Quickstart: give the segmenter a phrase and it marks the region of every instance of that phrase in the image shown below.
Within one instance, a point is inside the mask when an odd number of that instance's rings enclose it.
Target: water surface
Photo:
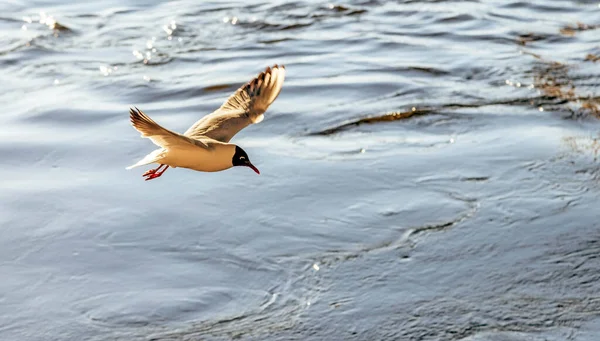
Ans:
[[[312,1],[99,1],[88,4],[27,0],[0,3],[1,133],[0,339],[5,340],[438,340],[596,340],[600,327],[600,226],[596,214],[600,195],[598,153],[600,9],[597,1],[392,1],[362,0],[327,3]],[[275,62],[287,66],[285,87],[262,123],[247,128],[232,140],[244,148],[261,171],[260,177],[245,168],[205,174],[182,169],[169,170],[161,179],[143,182],[144,169],[124,170],[154,147],[128,125],[128,107],[135,105],[171,130],[183,131],[201,116],[217,108],[235,89]]]

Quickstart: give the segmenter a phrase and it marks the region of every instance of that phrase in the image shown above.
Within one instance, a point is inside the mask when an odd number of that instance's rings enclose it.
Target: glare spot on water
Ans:
[[[146,46],[148,49],[152,49],[153,47],[153,42],[152,40],[148,40],[146,44]]]
[[[21,29],[26,31],[27,29],[27,27],[24,23],[21,28]]]
[[[455,143],[455,139],[454,138],[450,138],[449,142],[452,144]]]
[[[55,85],[61,84],[59,83],[61,82],[57,79],[55,79],[53,83]]]
[[[233,17],[231,21],[231,24],[234,25],[238,22],[238,18],[237,17]]]
[[[416,111],[416,107],[412,107],[412,111],[415,112]]]
[[[229,17],[223,17],[222,21],[224,22],[222,23],[228,23],[229,21]]]
[[[174,30],[177,28],[176,23],[177,22],[173,20],[174,21],[171,21],[170,27],[173,31]]]
[[[147,65],[152,58],[152,51],[147,51],[146,50],[145,55],[141,53],[140,54],[141,58],[138,57],[138,59],[143,59],[143,63]]]
[[[540,112],[543,112],[544,110],[544,108],[540,106],[539,108],[538,108]]]
[[[148,76],[144,75],[143,78],[146,82],[150,82],[151,80],[152,79]]]
[[[28,16],[24,16],[23,18],[23,22],[24,21],[31,24],[33,22],[32,18]]]
[[[116,71],[117,69],[117,67],[104,66],[100,66],[99,68],[101,73],[105,76],[108,76],[114,72],[112,71]]]
[[[516,85],[516,87],[521,87],[521,83],[517,82]]]
[[[39,23],[48,26],[48,28],[53,29],[54,29],[56,24],[56,20],[51,16],[49,16],[44,12],[40,12],[40,16]]]
[[[182,42],[182,38],[180,36],[178,39],[179,42]]]
[[[315,271],[319,271],[320,268],[318,264],[316,263],[314,263],[312,267]]]
[[[133,53],[133,54],[136,58],[140,59],[140,60],[144,58],[143,54],[139,51],[138,50],[134,50]]]
[[[365,153],[366,151],[366,149],[362,148],[361,147],[360,153]]]

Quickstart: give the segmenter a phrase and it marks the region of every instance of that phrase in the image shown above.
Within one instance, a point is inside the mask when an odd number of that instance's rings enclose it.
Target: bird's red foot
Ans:
[[[145,177],[156,173],[157,169],[151,169],[147,171],[141,176]]]
[[[162,175],[162,171],[161,173],[157,173],[153,172],[152,173],[147,175],[145,181],[146,181],[160,177]]]
[[[146,177],[145,181],[146,181],[160,177],[169,167],[170,166],[166,166],[163,170],[159,172],[160,169],[164,166],[166,165],[162,164],[157,168],[155,169],[151,169],[144,173],[143,176]]]

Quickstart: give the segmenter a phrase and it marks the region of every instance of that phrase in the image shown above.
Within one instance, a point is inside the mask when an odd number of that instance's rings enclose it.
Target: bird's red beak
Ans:
[[[248,162],[246,164],[247,168],[248,167],[255,171],[258,174],[260,174],[260,172],[252,163]]]

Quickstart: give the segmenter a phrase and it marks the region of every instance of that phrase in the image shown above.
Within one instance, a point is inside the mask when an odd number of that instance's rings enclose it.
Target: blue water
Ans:
[[[99,1],[92,3],[8,0],[0,3],[0,125],[0,340],[434,340],[596,340],[600,326],[600,252],[598,138],[600,55],[600,8],[597,1],[391,1],[363,0],[326,3],[311,1],[244,2],[230,1]],[[245,148],[262,175],[238,167],[214,174],[172,168],[160,178],[146,183],[141,176],[145,169],[124,170],[155,147],[128,124],[128,107],[137,106],[167,128],[183,132],[200,117],[218,108],[229,95],[268,65],[286,64],[287,75],[283,90],[261,123],[246,128],[231,141]]]

